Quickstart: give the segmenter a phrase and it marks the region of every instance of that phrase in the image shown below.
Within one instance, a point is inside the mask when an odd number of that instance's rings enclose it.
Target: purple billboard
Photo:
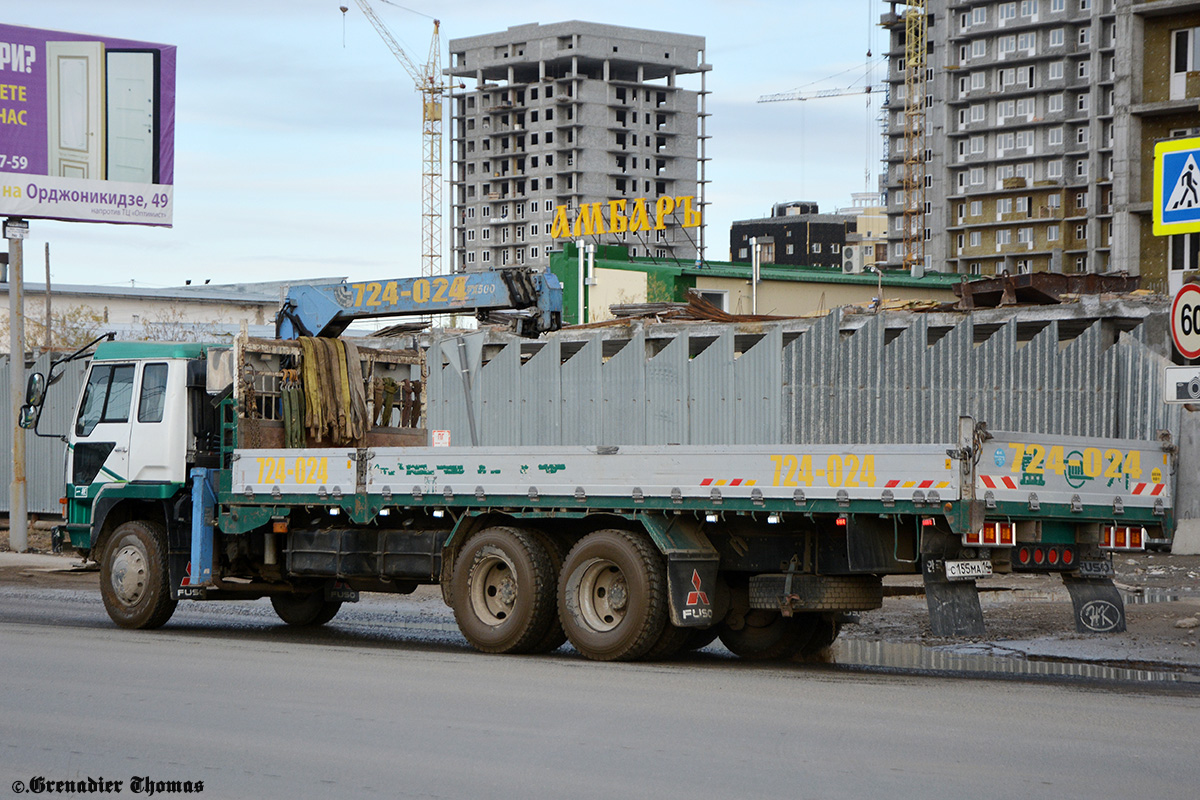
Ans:
[[[176,50],[174,46],[0,24],[0,216],[167,226],[172,224],[173,190]]]

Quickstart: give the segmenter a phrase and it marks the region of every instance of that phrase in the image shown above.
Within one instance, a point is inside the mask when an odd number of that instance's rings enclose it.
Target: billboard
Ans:
[[[173,210],[174,124],[176,50],[174,46],[0,24],[0,216],[170,226]]]

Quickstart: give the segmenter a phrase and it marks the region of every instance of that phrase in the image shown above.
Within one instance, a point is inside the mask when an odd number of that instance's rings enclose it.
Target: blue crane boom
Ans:
[[[515,268],[475,273],[316,285],[299,285],[291,287],[276,317],[276,337],[282,339],[293,339],[302,336],[337,336],[353,322],[363,319],[472,312],[483,318],[493,311],[515,311],[507,316],[516,322],[517,332],[524,336],[534,336],[560,328],[563,302],[562,285],[553,274],[526,268]]]

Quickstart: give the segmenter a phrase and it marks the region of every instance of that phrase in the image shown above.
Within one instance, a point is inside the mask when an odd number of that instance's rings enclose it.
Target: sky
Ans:
[[[325,277],[361,280],[420,275],[421,104],[409,77],[352,0],[0,0],[0,23],[176,45],[178,49],[173,228],[32,220],[24,251],[26,280],[43,281],[46,242],[50,244],[51,283],[164,287],[209,281],[215,284]],[[757,103],[761,95],[800,89],[807,92],[864,85],[870,62],[876,84],[883,78],[886,35],[877,22],[888,6],[879,0],[760,0],[569,4],[531,0],[519,3],[462,1],[370,0],[375,10],[416,63],[425,61],[435,14],[441,21],[443,61],[450,39],[501,31],[513,25],[581,20],[705,36],[711,120],[707,234],[709,259],[728,260],[729,227],[734,220],[767,216],[773,203],[815,199],[823,212],[851,205],[851,194],[876,189],[881,153],[878,94],[841,96],[798,102]]]

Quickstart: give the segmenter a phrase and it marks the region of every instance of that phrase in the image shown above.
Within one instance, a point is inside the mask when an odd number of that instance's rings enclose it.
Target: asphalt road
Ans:
[[[32,779],[123,781],[119,796],[133,796],[131,779],[203,782],[203,798],[724,798],[1012,798],[1194,798],[1200,778],[1195,746],[1200,695],[1190,687],[1115,687],[1084,683],[977,679],[842,672],[818,665],[752,665],[727,657],[718,647],[672,664],[596,664],[565,651],[550,657],[490,657],[470,651],[437,599],[381,598],[347,609],[326,629],[311,634],[282,627],[265,603],[183,604],[169,625],[156,632],[129,632],[112,627],[92,591],[2,586],[0,598],[0,792],[33,787]]]

